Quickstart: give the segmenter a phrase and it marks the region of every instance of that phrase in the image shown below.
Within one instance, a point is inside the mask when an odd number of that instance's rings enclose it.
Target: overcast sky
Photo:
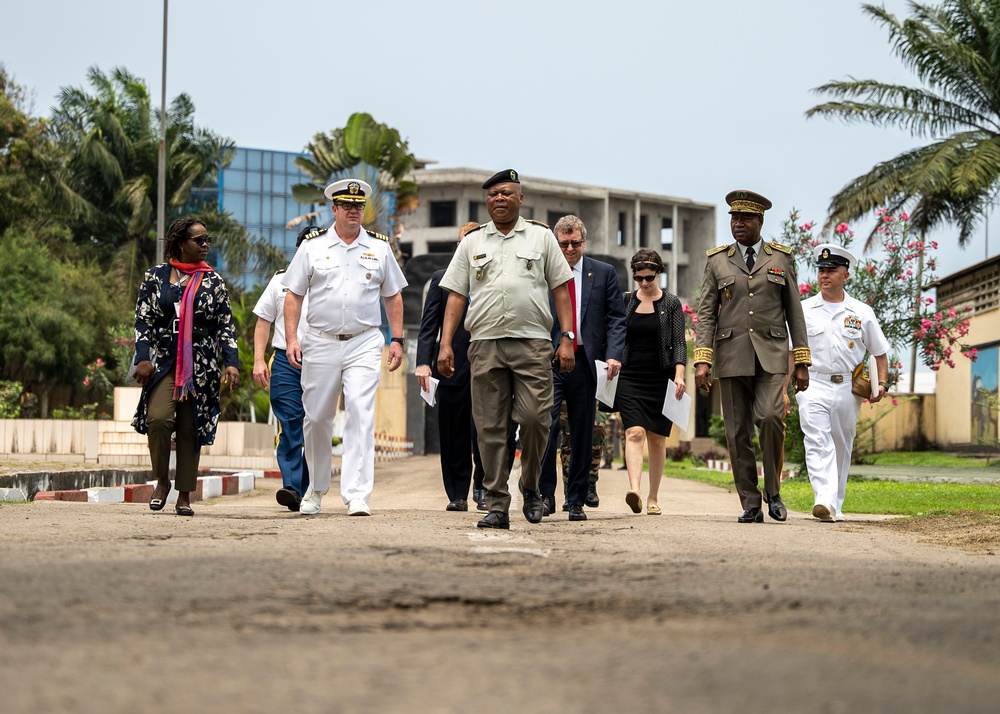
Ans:
[[[437,161],[439,167],[514,168],[526,175],[684,197],[717,204],[719,243],[730,240],[723,196],[734,187],[759,191],[775,202],[764,225],[765,237],[776,237],[791,207],[800,208],[802,219],[822,222],[831,196],[849,180],[919,141],[900,131],[846,125],[823,119],[806,120],[803,113],[821,99],[810,90],[826,81],[851,77],[910,83],[915,81],[890,50],[886,34],[867,17],[855,0],[758,0],[570,2],[525,1],[391,0],[370,2],[175,0],[169,3],[168,98],[186,91],[195,102],[197,123],[234,140],[239,146],[298,151],[318,132],[342,126],[353,111],[365,111],[400,131],[418,157]],[[19,83],[35,91],[34,112],[48,116],[61,86],[85,86],[87,68],[123,66],[147,81],[157,106],[160,94],[163,6],[156,0],[5,2],[0,60]],[[950,273],[986,258],[986,239],[982,228],[966,251],[942,250],[939,275]],[[994,220],[990,256],[1000,251],[1000,219]],[[884,4],[895,14],[908,15],[907,2],[891,0]],[[934,236],[947,246],[954,230]]]

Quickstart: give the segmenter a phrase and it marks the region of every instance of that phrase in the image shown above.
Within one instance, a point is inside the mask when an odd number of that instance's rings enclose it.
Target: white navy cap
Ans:
[[[364,203],[372,193],[372,189],[370,185],[363,181],[356,179],[350,178],[340,180],[332,183],[325,188],[324,193],[325,197],[332,201],[357,202]]]
[[[831,244],[820,244],[813,249],[817,267],[834,267],[841,266],[846,267],[850,270],[857,262],[857,258],[848,250],[842,246]]]

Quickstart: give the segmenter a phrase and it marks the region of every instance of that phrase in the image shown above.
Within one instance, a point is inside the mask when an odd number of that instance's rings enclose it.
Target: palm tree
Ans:
[[[119,66],[107,75],[95,66],[87,71],[93,94],[78,88],[63,88],[53,120],[55,135],[68,155],[69,188],[59,206],[71,215],[70,224],[78,242],[90,245],[133,290],[155,254],[155,214],[159,127],[145,82]],[[212,248],[223,256],[230,273],[240,274],[250,265],[266,273],[284,265],[284,258],[261,238],[251,238],[230,214],[219,212],[216,205],[199,205],[193,202],[193,189],[217,178],[218,172],[229,164],[237,148],[232,141],[194,124],[194,104],[188,95],[180,94],[171,102],[167,117],[167,221],[193,213],[203,220],[217,239]]]
[[[838,117],[846,122],[901,127],[920,137],[932,138],[931,144],[904,152],[875,166],[871,171],[852,180],[832,198],[824,232],[841,222],[852,222],[883,206],[893,214],[908,207],[914,227],[923,235],[936,224],[953,223],[959,228],[958,245],[966,245],[983,214],[991,205],[1000,182],[1000,3],[995,0],[946,0],[937,6],[909,3],[914,16],[901,22],[882,7],[863,5],[863,11],[888,30],[895,53],[925,86],[917,87],[885,83],[872,79],[831,82],[814,90],[836,98],[807,110],[806,116]],[[873,245],[874,229],[865,244],[866,249]]]
[[[398,261],[403,260],[395,236],[395,215],[415,209],[417,192],[416,184],[403,178],[413,167],[416,158],[409,152],[408,143],[402,140],[398,131],[376,121],[367,113],[355,113],[350,116],[345,127],[332,130],[331,134],[317,133],[306,147],[309,157],[297,157],[296,164],[313,179],[311,183],[292,186],[292,195],[298,202],[308,204],[325,204],[324,188],[333,180],[348,176],[362,179],[373,187],[374,194],[366,205],[364,225],[387,233]]]

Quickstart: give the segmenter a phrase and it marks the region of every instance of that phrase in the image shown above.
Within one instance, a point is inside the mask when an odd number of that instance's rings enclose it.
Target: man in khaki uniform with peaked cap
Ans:
[[[720,382],[722,406],[735,485],[745,511],[737,520],[742,523],[763,522],[762,496],[759,490],[754,449],[752,439],[755,424],[759,431],[765,486],[764,496],[770,517],[784,522],[788,515],[780,496],[780,471],[784,438],[784,379],[788,369],[788,346],[790,333],[795,367],[793,375],[796,392],[808,388],[811,359],[791,249],[778,243],[762,241],[760,235],[765,211],[773,206],[770,200],[752,191],[736,190],[725,196],[730,209],[732,234],[736,242],[709,250],[698,314],[695,345],[696,385],[705,391],[711,387],[713,369]]]

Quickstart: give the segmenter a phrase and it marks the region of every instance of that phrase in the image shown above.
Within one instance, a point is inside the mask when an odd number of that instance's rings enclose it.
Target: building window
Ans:
[[[456,201],[432,201],[430,204],[430,227],[452,227],[456,226]]]
[[[427,252],[430,254],[449,254],[453,252],[455,247],[455,243],[450,241],[448,242],[428,242],[427,247]]]
[[[640,215],[639,230],[639,239],[641,247],[649,247],[648,238],[648,215]]]
[[[662,222],[660,238],[661,246],[672,250],[673,242],[673,234],[672,219],[668,218],[664,218]]]
[[[558,221],[567,214],[560,212],[548,211],[547,216],[547,221],[551,229],[553,229]]]
[[[619,212],[618,215],[617,240],[617,245],[622,246],[626,245],[627,237],[627,212]]]
[[[481,202],[470,201],[468,205],[468,220],[477,223],[486,222],[486,218],[487,214],[485,204]]]

